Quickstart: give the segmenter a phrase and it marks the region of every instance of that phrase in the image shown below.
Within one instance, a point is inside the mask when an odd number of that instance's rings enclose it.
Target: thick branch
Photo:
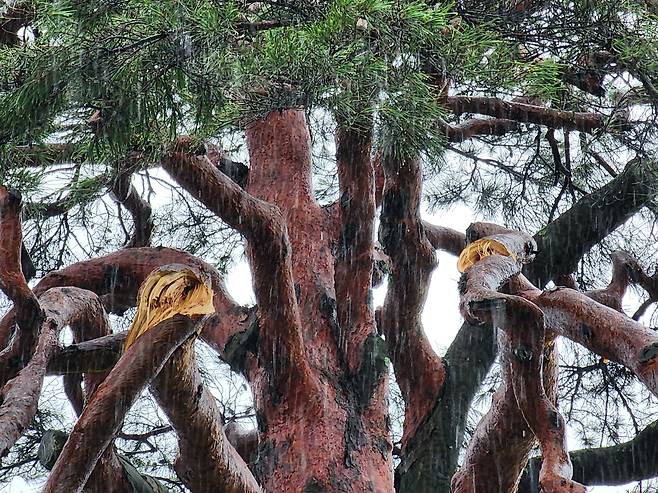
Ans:
[[[53,375],[83,373],[97,373],[111,370],[120,358],[127,333],[124,331],[70,345],[66,347],[56,349],[48,363],[47,370],[47,375]]]
[[[382,162],[385,175],[385,182],[379,234],[380,241],[391,262],[391,273],[388,290],[381,313],[381,329],[388,343],[397,380],[406,404],[403,449],[435,405],[445,379],[445,369],[442,360],[433,350],[424,333],[421,320],[421,312],[425,302],[432,272],[436,264],[435,252],[425,233],[419,212],[422,179],[419,158],[413,158],[397,164],[391,157],[383,157]]]
[[[92,327],[107,324],[103,308],[97,297],[91,292],[75,288],[53,288],[42,295],[39,300],[44,309],[46,316],[41,328],[40,335],[34,356],[15,378],[8,382],[2,390],[2,404],[0,408],[0,457],[6,455],[11,447],[29,425],[36,413],[38,400],[44,376],[46,375],[47,364],[58,345],[58,334],[66,325],[77,326],[77,330],[90,331]]]
[[[203,382],[196,365],[193,341],[188,341],[172,356],[151,384],[151,390],[176,431],[178,437],[179,453],[175,468],[179,476],[190,490],[196,492],[256,493],[262,491],[243,460],[228,440],[223,429],[222,417],[216,405],[215,399]]]
[[[134,230],[126,246],[127,247],[142,247],[149,245],[154,226],[151,214],[151,207],[149,203],[142,199],[136,189],[131,183],[132,173],[126,172],[117,177],[112,187],[112,191],[117,200],[128,210],[132,217]]]
[[[457,115],[467,113],[482,114],[523,123],[530,123],[544,125],[553,128],[562,128],[568,130],[576,130],[588,133],[603,126],[605,122],[603,116],[593,113],[585,113],[554,110],[550,108],[517,102],[511,102],[496,98],[486,97],[451,96],[445,98],[441,101]]]
[[[573,272],[582,256],[609,234],[655,198],[658,193],[658,166],[655,162],[638,160],[633,160],[628,164],[623,172],[603,187],[582,198],[567,211],[562,214],[534,236],[538,246],[538,253],[534,262],[525,268],[525,274],[532,283],[541,287],[559,275],[567,275]]]
[[[428,240],[434,249],[445,251],[458,257],[466,244],[466,239],[464,234],[450,228],[434,225],[422,220],[422,222],[424,231]]]
[[[8,190],[0,184],[0,288],[14,303],[17,322],[23,333],[35,342],[36,331],[41,321],[41,311],[36,297],[29,288],[23,274],[21,261],[22,243],[22,230],[20,218],[21,208],[21,195]],[[33,344],[26,344],[23,356],[29,358]]]
[[[580,292],[567,288],[559,288],[552,291],[529,290],[520,294],[539,306],[545,314],[548,327],[556,333],[581,344],[588,349],[603,357],[621,364],[633,371],[654,395],[658,395],[658,334],[613,309],[600,304]]]
[[[94,394],[76,424],[50,475],[43,492],[50,493],[65,491],[73,493],[81,491],[93,470],[98,459],[119,430],[126,414],[141,392],[158,373],[175,350],[192,336],[197,328],[195,322],[188,317],[176,316],[161,323],[141,336],[129,349]]]
[[[251,245],[267,245],[267,248],[253,248],[253,263],[254,289],[259,306],[261,325],[263,329],[259,338],[260,354],[268,368],[272,370],[274,381],[283,388],[291,390],[293,380],[298,380],[294,387],[307,389],[312,392],[314,387],[312,383],[306,385],[310,375],[304,352],[300,316],[295,294],[291,263],[291,252],[286,225],[278,208],[256,198],[247,193],[210,163],[206,157],[192,156],[184,152],[190,142],[179,141],[173,152],[163,158],[163,166],[168,173],[191,194],[244,236]]]
[[[374,172],[370,157],[371,139],[370,130],[346,128],[339,126],[336,139],[337,148],[336,152],[340,194],[340,224],[339,243],[335,263],[335,281],[337,312],[337,317],[341,333],[339,341],[344,347],[340,349],[347,355],[347,361],[351,371],[357,371],[362,355],[364,341],[373,331],[374,315],[372,307],[369,302],[373,267],[375,198],[374,187]]]
[[[167,248],[146,248],[123,249],[103,257],[77,263],[63,269],[48,274],[35,286],[34,291],[37,295],[54,286],[74,286],[90,290],[103,298],[107,307],[111,312],[120,313],[135,305],[139,287],[149,274],[159,267],[169,264],[181,264],[190,266],[210,276],[214,295],[213,302],[218,315],[207,319],[204,323],[202,338],[216,350],[222,354],[230,340],[237,334],[246,330],[251,320],[248,320],[249,310],[237,304],[228,294],[222,279],[216,269],[196,257],[179,250]]]

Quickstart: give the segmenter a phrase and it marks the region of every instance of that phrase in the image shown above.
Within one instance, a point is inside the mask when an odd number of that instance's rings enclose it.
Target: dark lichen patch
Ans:
[[[641,351],[638,359],[640,363],[645,364],[653,360],[658,354],[658,343],[653,343],[644,347]]]

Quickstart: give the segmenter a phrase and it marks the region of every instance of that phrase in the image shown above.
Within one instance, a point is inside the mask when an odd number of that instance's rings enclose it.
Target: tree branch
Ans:
[[[150,204],[141,198],[135,187],[131,183],[132,173],[128,171],[119,175],[114,182],[112,186],[112,193],[121,204],[132,215],[134,231],[125,247],[143,247],[149,245],[154,227],[153,221],[151,215],[152,210]]]
[[[567,275],[573,272],[582,256],[609,234],[655,198],[658,193],[658,165],[650,161],[636,159],[628,163],[624,171],[604,186],[579,200],[568,210],[533,236],[538,246],[538,253],[533,263],[526,267],[524,273],[533,284],[541,287],[558,276]]]
[[[479,135],[486,135],[501,136],[519,129],[519,122],[512,120],[500,118],[486,119],[475,118],[458,125],[451,125],[447,123],[441,123],[440,126],[445,134],[447,142],[460,143]]]
[[[286,225],[278,208],[253,197],[214,167],[206,157],[189,155],[185,152],[191,142],[183,140],[178,142],[172,152],[165,156],[162,161],[164,169],[182,186],[228,224],[244,235],[251,245],[268,245],[267,249],[253,249],[253,264],[254,288],[259,307],[262,329],[259,339],[260,355],[268,368],[273,371],[273,379],[280,389],[302,388],[312,392],[316,385],[308,380],[311,376],[304,352],[300,316],[295,294],[291,263],[291,249],[288,239]],[[294,380],[299,382],[292,386]]]
[[[445,369],[443,361],[433,350],[424,333],[421,320],[421,312],[425,302],[432,272],[436,264],[434,249],[428,240],[419,213],[422,180],[419,158],[411,158],[399,163],[392,158],[384,156],[382,160],[385,178],[379,235],[380,241],[391,262],[391,271],[387,293],[381,312],[381,329],[386,338],[398,383],[406,404],[403,443],[403,453],[409,440],[434,407],[445,380]]]
[[[65,288],[53,288],[39,297],[46,316],[41,328],[40,334],[34,355],[18,375],[7,383],[2,390],[2,403],[0,407],[0,457],[4,456],[29,425],[36,413],[38,400],[48,363],[58,344],[58,334],[66,325],[77,326],[77,330],[90,331],[92,327],[107,324],[103,308],[97,297],[89,291],[69,287]]]
[[[658,476],[658,449],[656,445],[658,438],[658,422],[653,422],[640,432],[631,440],[614,446],[577,450],[569,453],[573,467],[573,479],[588,486],[599,485],[613,486],[644,480]],[[534,457],[530,461],[521,479],[518,489],[519,493],[529,493],[537,491],[538,475],[542,461],[542,457]]]
[[[176,316],[162,322],[138,338],[96,391],[77,422],[52,470],[43,492],[52,493],[61,491],[80,492],[94,469],[97,460],[118,432],[126,414],[141,392],[162,368],[174,351],[194,334],[197,328],[196,324],[192,319],[182,316]]]
[[[160,406],[167,415],[178,436],[179,456],[175,465],[176,472],[191,491],[219,491],[229,493],[254,493],[262,491],[242,458],[228,440],[223,429],[223,420],[215,402],[215,399],[203,382],[196,365],[193,341],[188,341],[167,361],[162,370],[151,384],[150,388]]]
[[[593,113],[585,113],[554,110],[550,108],[517,102],[511,102],[496,98],[487,97],[450,96],[442,99],[443,103],[457,115],[466,113],[483,114],[502,119],[513,120],[517,122],[538,124],[554,128],[562,128],[568,130],[576,130],[588,133],[603,126],[605,122],[603,116]]]

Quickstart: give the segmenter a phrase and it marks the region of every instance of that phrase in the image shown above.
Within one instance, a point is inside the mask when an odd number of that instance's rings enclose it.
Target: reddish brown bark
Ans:
[[[169,264],[182,264],[190,266],[210,275],[214,297],[213,301],[218,315],[205,320],[202,335],[205,341],[222,354],[227,344],[236,333],[243,331],[247,328],[248,310],[240,306],[228,295],[222,279],[215,269],[198,258],[179,250],[159,247],[157,248],[145,248],[123,249],[109,255],[74,264],[61,270],[49,273],[35,286],[34,291],[37,295],[54,286],[74,286],[90,290],[101,297],[110,311],[122,313],[125,309],[135,306],[138,289],[145,278],[158,267]],[[5,319],[0,324],[5,324]]]
[[[133,220],[133,231],[126,245],[127,248],[148,246],[154,229],[154,224],[151,215],[151,207],[149,203],[141,198],[135,187],[131,183],[132,174],[129,170],[118,176],[113,185],[112,192],[116,198],[126,210],[130,213]]]
[[[164,164],[173,177],[207,206],[246,236],[258,307],[257,357],[247,357],[244,371],[252,386],[259,423],[259,455],[257,477],[266,491],[336,490],[389,492],[392,488],[392,468],[385,405],[386,377],[377,368],[351,375],[339,350],[334,283],[334,256],[332,250],[338,243],[336,218],[319,206],[312,197],[311,181],[310,139],[303,111],[285,110],[271,113],[263,119],[252,122],[246,129],[250,161],[249,176],[244,190],[204,159],[175,152]],[[370,349],[368,361],[381,365],[385,357]]]
[[[195,322],[187,317],[177,316],[163,322],[140,337],[130,348],[96,391],[77,422],[52,470],[43,493],[65,492],[80,492],[89,478],[98,460],[119,430],[126,414],[141,392],[161,369],[173,352],[197,331]]]
[[[335,283],[338,325],[340,329],[339,340],[340,349],[345,353],[350,371],[357,372],[362,359],[363,345],[367,337],[373,335],[374,325],[374,311],[370,302],[374,252],[374,230],[375,200],[374,171],[370,157],[371,139],[369,130],[354,129],[340,126],[337,132],[337,161],[340,195],[340,228],[335,267]]]
[[[236,450],[229,442],[223,430],[221,415],[217,407],[215,398],[204,384],[198,371],[194,354],[194,345],[192,339],[184,344],[172,355],[149,387],[172,424],[178,437],[179,455],[175,465],[176,472],[190,490],[196,493],[211,493],[218,492],[233,493],[262,492],[261,488]]]
[[[385,175],[385,183],[379,236],[386,253],[390,257],[391,271],[387,293],[381,312],[381,329],[389,346],[397,381],[406,404],[403,440],[403,449],[435,405],[445,379],[445,368],[441,359],[433,350],[423,331],[421,313],[427,294],[431,274],[436,265],[435,252],[426,235],[419,213],[422,181],[419,158],[412,158],[398,163],[391,157],[383,157],[382,164]]]
[[[36,297],[29,288],[22,271],[21,261],[22,241],[22,230],[20,218],[21,208],[21,196],[0,185],[0,288],[14,304],[11,320],[1,331],[6,337],[11,331],[11,326],[15,322],[19,325],[9,345],[0,352],[0,385],[4,385],[7,381],[15,375],[15,368],[20,369],[28,362],[37,343],[37,331],[43,319],[43,315]]]
[[[386,377],[374,367],[351,375],[340,353],[336,304],[333,248],[339,245],[336,223],[314,200],[311,191],[310,139],[303,111],[285,110],[273,113],[247,127],[246,132],[250,158],[250,170],[247,190],[252,194],[277,206],[285,219],[292,250],[292,272],[297,288],[297,300],[301,314],[306,356],[321,385],[320,392],[303,410],[272,402],[272,394],[259,382],[252,382],[258,408],[265,417],[259,425],[259,449],[271,450],[259,464],[258,475],[266,491],[305,490],[388,491],[392,490],[392,469],[383,395],[386,390]],[[251,256],[259,244],[250,241]],[[371,351],[368,359],[377,359]]]
[[[77,326],[82,330],[90,330],[93,325],[105,323],[105,317],[103,309],[97,297],[91,292],[75,288],[54,288],[40,296],[40,302],[47,316],[42,325],[35,353],[29,363],[22,369],[18,375],[7,383],[2,390],[2,403],[0,407],[0,457],[6,455],[11,447],[29,425],[36,413],[38,400],[44,376],[45,376],[48,362],[58,345],[58,333],[67,325]]]
[[[554,396],[549,396],[552,382],[546,382],[554,373],[554,360],[547,368],[544,364],[544,353],[553,343],[546,340],[543,312],[535,304],[518,296],[497,292],[500,288],[518,274],[521,262],[531,259],[535,244],[528,236],[517,232],[487,236],[505,245],[514,257],[494,255],[481,259],[465,271],[460,282],[460,306],[465,316],[477,321],[486,322],[504,331],[499,344],[504,383],[496,393],[491,409],[479,425],[469,447],[463,467],[453,476],[453,491],[465,492],[476,491],[515,491],[521,472],[525,466],[532,441],[527,439],[526,426],[538,439],[545,458],[539,478],[542,491],[553,492],[585,491],[584,487],[571,480],[572,468],[566,449],[564,422],[553,402]],[[522,434],[510,443],[506,441],[507,434],[515,435],[520,429]],[[471,229],[472,236],[477,236],[478,225]],[[496,456],[494,465],[488,456],[492,454]],[[502,456],[506,462],[498,462],[498,456]],[[492,229],[485,224],[482,229]],[[507,428],[511,422],[514,430]],[[504,447],[506,452],[498,453]]]
[[[206,157],[189,155],[185,153],[190,142],[179,141],[173,152],[163,158],[163,165],[173,178],[231,226],[243,234],[250,244],[258,243],[268,245],[268,251],[250,249],[254,281],[254,288],[259,308],[261,331],[259,354],[266,366],[272,380],[282,393],[298,390],[312,393],[317,385],[312,381],[303,347],[299,309],[296,302],[291,260],[291,249],[285,221],[278,208],[249,194],[213,166]],[[302,402],[309,396],[299,395]],[[297,200],[307,194],[301,191]],[[297,379],[301,385],[293,384]]]

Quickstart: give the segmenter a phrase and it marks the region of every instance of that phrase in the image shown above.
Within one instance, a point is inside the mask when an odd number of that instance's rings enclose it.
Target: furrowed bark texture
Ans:
[[[433,350],[423,331],[421,314],[427,295],[431,274],[436,265],[435,252],[426,235],[419,211],[420,206],[422,179],[419,158],[414,158],[399,162],[390,157],[383,157],[382,162],[385,178],[379,237],[386,253],[391,259],[391,272],[387,294],[381,312],[381,328],[388,344],[398,384],[406,404],[404,429],[402,441],[403,454],[410,436],[414,435],[418,427],[427,417],[434,407],[445,380],[445,369],[443,361]]]
[[[77,422],[52,470],[42,493],[52,493],[65,491],[75,493],[82,491],[97,462],[121,427],[124,417],[141,392],[161,369],[173,352],[194,334],[196,329],[195,322],[187,317],[177,316],[159,324],[141,336],[125,354],[96,391]]]
[[[189,489],[196,493],[212,493],[216,492],[235,493],[258,493],[262,491],[245,463],[228,440],[223,429],[221,415],[217,407],[215,398],[204,384],[198,371],[194,354],[194,344],[192,340],[185,343],[175,352],[152,382],[150,388],[160,406],[167,415],[178,436],[179,455],[176,461],[175,468],[178,475]]]

